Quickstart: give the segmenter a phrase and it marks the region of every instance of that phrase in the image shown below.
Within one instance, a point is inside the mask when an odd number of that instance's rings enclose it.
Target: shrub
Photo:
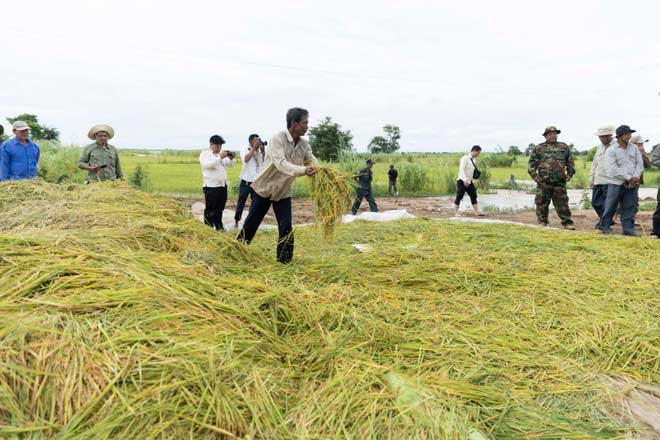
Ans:
[[[129,178],[129,183],[137,189],[140,189],[144,191],[151,191],[152,186],[150,178],[147,170],[138,164],[134,171]]]
[[[423,164],[405,163],[400,166],[399,172],[401,189],[408,192],[421,192],[426,189],[428,180],[428,173],[427,166]]]

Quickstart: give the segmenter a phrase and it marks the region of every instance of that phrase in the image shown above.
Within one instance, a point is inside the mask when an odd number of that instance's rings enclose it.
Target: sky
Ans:
[[[63,144],[87,144],[86,132],[96,123],[110,123],[117,133],[112,143],[120,148],[203,148],[212,134],[222,134],[230,148],[239,148],[253,131],[266,138],[285,128],[286,109],[297,106],[309,109],[311,126],[328,116],[353,133],[355,150],[365,151],[371,137],[381,134],[383,124],[400,126],[402,151],[462,151],[477,143],[487,150],[542,142],[543,127],[556,124],[563,131],[559,139],[585,149],[598,143],[594,133],[598,126],[628,124],[655,143],[660,143],[660,1],[475,1],[286,1],[24,0],[0,5],[2,52],[0,59],[0,121],[7,129],[6,117],[22,113],[36,113],[44,124],[59,128]]]

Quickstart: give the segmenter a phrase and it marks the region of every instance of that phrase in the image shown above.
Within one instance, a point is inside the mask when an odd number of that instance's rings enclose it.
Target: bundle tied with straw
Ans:
[[[328,166],[316,166],[317,173],[311,181],[311,197],[314,207],[315,227],[322,229],[323,237],[326,241],[331,241],[334,237],[336,225],[341,222],[342,216],[350,206],[351,202],[352,186],[352,180],[351,176],[340,173],[336,168]]]

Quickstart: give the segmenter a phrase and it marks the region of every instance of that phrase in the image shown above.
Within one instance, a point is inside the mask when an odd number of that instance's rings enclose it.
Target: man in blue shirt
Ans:
[[[5,142],[0,149],[0,181],[13,180],[32,179],[37,177],[37,166],[40,155],[40,150],[38,146],[29,139],[29,127],[24,121],[16,121],[13,125],[13,132],[15,137]]]

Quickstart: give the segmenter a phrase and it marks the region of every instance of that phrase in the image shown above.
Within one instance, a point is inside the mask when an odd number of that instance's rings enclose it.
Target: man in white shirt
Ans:
[[[317,161],[308,142],[302,138],[308,130],[308,111],[301,108],[292,108],[286,114],[287,130],[278,133],[273,136],[266,150],[265,161],[262,170],[252,184],[252,202],[248,215],[238,236],[238,240],[249,244],[254,237],[261,222],[272,205],[278,225],[279,237],[277,247],[277,261],[284,264],[291,263],[293,256],[294,244],[291,203],[293,181],[297,177],[306,175],[310,177],[315,175],[317,171],[315,167]]]
[[[248,196],[251,195],[251,185],[261,171],[265,158],[265,145],[260,138],[256,133],[249,136],[249,145],[245,147],[240,151],[240,155],[242,163],[242,170],[240,176],[239,194],[235,214],[235,228],[238,229],[239,224]]]
[[[220,151],[225,141],[220,135],[213,135],[210,139],[210,143],[209,148],[201,152],[199,158],[203,176],[203,188],[205,199],[204,222],[217,230],[224,230],[222,220],[222,216],[227,200],[227,185],[228,187],[226,168],[234,165],[233,154],[225,150]]]
[[[611,234],[614,215],[620,204],[620,217],[624,235],[636,236],[634,226],[638,196],[638,188],[641,175],[643,171],[643,160],[640,152],[636,145],[629,143],[632,135],[635,131],[625,124],[616,129],[617,144],[607,150],[605,158],[605,167],[609,182],[604,212],[601,221],[601,229],[604,234]]]
[[[473,182],[475,170],[477,170],[475,160],[479,156],[482,149],[480,146],[476,145],[472,147],[470,152],[461,158],[459,166],[459,171],[457,181],[457,193],[454,202],[454,209],[457,213],[460,205],[460,204],[466,192],[468,193],[474,210],[477,215],[484,216],[483,212],[479,208],[477,198],[477,191]]]
[[[603,230],[600,221],[604,211],[609,181],[605,169],[605,156],[608,149],[618,144],[614,139],[614,126],[606,126],[598,129],[596,133],[601,143],[597,148],[593,160],[589,178],[590,187],[592,191],[591,203],[600,220],[596,223],[595,229]]]

